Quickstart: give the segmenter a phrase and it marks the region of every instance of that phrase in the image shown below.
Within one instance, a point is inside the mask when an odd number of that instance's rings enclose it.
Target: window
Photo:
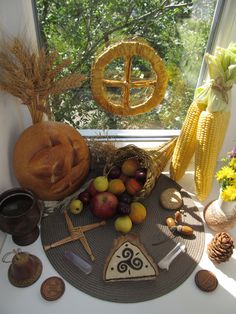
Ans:
[[[49,49],[55,48],[62,56],[70,56],[73,60],[71,69],[85,74],[88,78],[82,88],[68,92],[52,100],[53,111],[57,121],[65,121],[80,129],[146,129],[150,130],[173,129],[180,129],[188,108],[193,99],[193,95],[197,84],[202,61],[206,48],[211,49],[207,38],[211,39],[210,30],[214,31],[214,27],[211,28],[215,9],[220,7],[224,1],[208,0],[163,1],[155,0],[144,1],[126,0],[105,0],[101,1],[93,0],[35,0],[41,38],[41,43]],[[90,86],[90,75],[91,65],[98,52],[111,43],[121,39],[142,37],[153,47],[164,60],[169,76],[169,82],[165,97],[161,104],[149,113],[130,117],[123,117],[105,112],[92,98]],[[134,65],[136,79],[140,79],[150,71],[150,65],[137,58]],[[116,71],[119,78],[120,72],[120,60],[116,60],[106,72]]]

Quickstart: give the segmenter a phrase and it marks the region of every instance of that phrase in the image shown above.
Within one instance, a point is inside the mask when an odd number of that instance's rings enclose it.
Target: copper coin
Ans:
[[[41,292],[42,297],[47,300],[50,301],[56,300],[62,296],[65,290],[65,286],[64,281],[60,278],[56,276],[55,276],[47,278],[43,283],[42,283],[40,292]]]
[[[209,292],[213,291],[217,288],[218,284],[218,281],[215,275],[211,272],[207,270],[201,270],[197,272],[195,276],[195,282],[199,289],[203,290],[201,291]]]

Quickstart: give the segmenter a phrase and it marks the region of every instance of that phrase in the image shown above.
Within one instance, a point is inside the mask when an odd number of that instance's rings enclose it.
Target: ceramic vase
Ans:
[[[217,232],[228,231],[228,230],[233,228],[236,224],[236,200],[227,202],[221,199],[221,194],[220,192],[218,199],[210,203],[205,207],[204,212],[204,217],[205,221],[209,228]]]

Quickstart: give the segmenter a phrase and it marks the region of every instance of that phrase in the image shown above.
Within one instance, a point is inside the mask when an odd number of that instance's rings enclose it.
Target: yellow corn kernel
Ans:
[[[214,176],[215,168],[217,160],[221,147],[222,146],[227,128],[230,115],[230,112],[217,112],[211,113],[207,111],[203,111],[200,116],[197,131],[197,137],[195,157],[195,179],[196,193],[199,200],[201,201],[205,200],[211,191],[212,183]]]
[[[189,108],[184,122],[174,150],[172,160],[170,166],[170,175],[172,179],[178,181],[184,174],[192,158],[195,151],[196,137],[197,128],[199,117],[203,109],[198,103],[194,101]]]

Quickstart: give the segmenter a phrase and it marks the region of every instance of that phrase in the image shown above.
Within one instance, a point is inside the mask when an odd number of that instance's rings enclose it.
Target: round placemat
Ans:
[[[102,276],[105,261],[111,249],[114,239],[122,235],[114,229],[114,219],[109,221],[105,225],[84,233],[96,259],[92,262],[79,240],[45,251],[49,260],[57,272],[67,281],[75,287],[87,294],[100,299],[114,302],[127,303],[141,302],[156,298],[168,293],[183,283],[193,271],[199,262],[203,254],[205,237],[204,234],[204,226],[198,209],[189,195],[182,187],[165,175],[161,175],[158,179],[155,187],[149,197],[141,202],[148,208],[147,218],[142,224],[133,226],[132,233],[136,234],[145,247],[147,251],[157,263],[179,242],[186,244],[186,252],[179,255],[172,263],[168,271],[160,270],[160,274],[155,280],[124,282],[111,282],[107,283],[103,281]],[[161,207],[159,202],[160,194],[166,189],[174,186],[180,192],[183,199],[184,220],[184,224],[191,226],[194,231],[193,237],[178,235],[174,237],[165,223],[167,217],[173,217],[175,211],[167,210]],[[64,215],[60,212],[56,212],[41,220],[41,238],[43,246],[47,245],[69,236],[65,221]],[[65,258],[64,253],[66,250],[70,250],[78,254],[93,266],[92,272],[88,275],[85,274]],[[74,226],[82,226],[100,221],[91,214],[89,210],[85,210],[79,215],[69,215],[72,221]]]

